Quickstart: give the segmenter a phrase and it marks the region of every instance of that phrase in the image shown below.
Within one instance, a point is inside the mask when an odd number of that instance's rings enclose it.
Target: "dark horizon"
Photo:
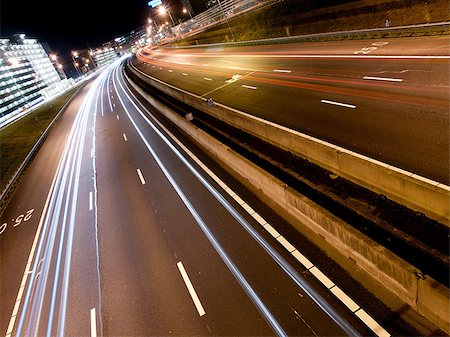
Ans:
[[[99,47],[103,44],[143,26],[146,22],[146,18],[157,14],[147,6],[147,0],[108,1],[104,0],[86,1],[63,0],[59,1],[55,0],[36,1],[26,0],[2,0],[0,6],[0,37],[9,38],[14,34],[23,33],[30,38],[36,38],[39,42],[48,44],[51,51],[64,57],[69,57],[71,50],[81,50]],[[204,0],[190,1],[196,11],[200,10],[204,5]],[[176,0],[162,2],[181,8],[181,1]]]

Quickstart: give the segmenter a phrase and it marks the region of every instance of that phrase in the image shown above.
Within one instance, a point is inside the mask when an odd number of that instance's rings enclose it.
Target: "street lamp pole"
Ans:
[[[78,62],[76,62],[75,58],[78,58],[78,53],[73,51],[72,52],[72,59],[75,70],[76,69],[78,76],[81,76],[82,75],[80,69],[78,67]]]
[[[192,20],[192,15],[190,11],[185,8],[183,8],[183,12],[185,15],[187,12]]]
[[[219,7],[221,10],[226,20],[227,24],[228,27],[232,37],[232,40],[234,43],[235,39],[233,32],[229,23],[229,21],[226,15],[226,13],[225,13],[220,0],[217,0],[219,5]]]

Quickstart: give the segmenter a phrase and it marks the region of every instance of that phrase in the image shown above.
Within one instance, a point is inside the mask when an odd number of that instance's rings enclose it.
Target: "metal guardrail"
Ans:
[[[450,34],[450,21],[442,22],[401,26],[376,28],[360,30],[352,30],[332,32],[302,35],[287,37],[283,37],[233,42],[207,44],[203,44],[186,46],[166,46],[166,48],[197,48],[207,46],[220,46],[224,47],[229,46],[240,46],[284,43],[292,43],[307,40],[324,40],[329,38],[338,39],[349,39],[355,37],[359,39],[366,38],[374,38],[397,37],[406,35],[413,36],[419,33],[424,33],[423,35],[433,32],[439,34]]]

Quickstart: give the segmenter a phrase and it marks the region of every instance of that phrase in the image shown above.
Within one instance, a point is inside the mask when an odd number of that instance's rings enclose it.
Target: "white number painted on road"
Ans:
[[[3,223],[0,227],[0,235],[4,232],[7,227],[7,223]]]
[[[354,52],[354,54],[358,55],[359,54],[368,54],[373,51],[378,49],[378,47],[381,47],[388,44],[388,42],[373,42],[370,47],[364,47],[359,50]]]
[[[21,214],[14,219],[14,217],[11,221],[13,222],[13,227],[15,227],[19,226],[22,222],[26,222],[31,219],[32,216],[34,211],[34,208],[29,210],[24,214]],[[8,226],[8,225],[7,221],[0,226],[0,235],[5,231]]]

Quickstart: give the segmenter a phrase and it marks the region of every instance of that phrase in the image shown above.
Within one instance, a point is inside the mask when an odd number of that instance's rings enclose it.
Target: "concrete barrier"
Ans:
[[[189,105],[207,113],[231,125],[247,132],[261,139],[310,161],[340,176],[377,193],[382,194],[394,201],[423,214],[449,227],[450,223],[450,187],[446,185],[430,180],[359,154],[282,126],[249,114],[218,103],[210,107],[206,103],[206,98],[194,94],[161,81],[144,73],[130,63],[130,69],[137,76],[154,87],[171,96]]]
[[[202,130],[196,127],[147,94],[137,85],[132,83],[133,87],[152,105],[214,157],[252,191],[270,206],[274,208],[290,222],[302,234],[309,232],[314,233],[309,238],[326,252],[332,249],[346,259],[351,258],[364,273],[357,278],[361,284],[366,285],[369,279],[373,280],[391,294],[398,297],[399,301],[408,305],[448,333],[450,332],[448,311],[449,301],[449,290],[430,278],[423,279],[416,276],[422,274],[419,270],[324,209],[302,195],[245,158],[241,156]]]

